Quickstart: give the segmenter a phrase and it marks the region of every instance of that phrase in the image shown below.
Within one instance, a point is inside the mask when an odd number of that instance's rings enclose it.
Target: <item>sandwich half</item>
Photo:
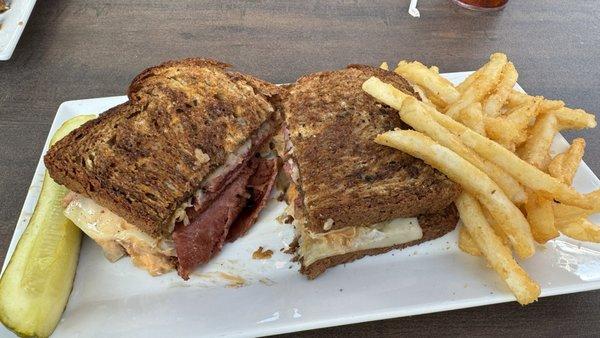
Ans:
[[[376,101],[361,89],[362,82],[374,75],[408,94],[419,98],[407,81],[393,72],[362,65],[352,65],[342,70],[317,73],[302,77],[291,87],[284,103],[286,146],[284,169],[290,181],[286,196],[289,214],[296,229],[296,254],[301,264],[301,273],[313,279],[330,267],[355,260],[366,255],[374,255],[441,237],[455,228],[458,217],[453,201],[459,194],[459,187],[444,175],[418,159],[394,149],[376,144],[373,140],[377,134],[397,128],[406,128],[396,111]]]
[[[194,268],[208,261],[220,251],[225,242],[231,242],[243,235],[252,226],[268,197],[277,173],[277,159],[269,154],[269,141],[281,126],[281,88],[244,74],[228,71],[228,65],[217,61],[202,59],[185,59],[166,63],[145,70],[132,81],[128,91],[128,101],[109,110],[74,131],[50,148],[43,160],[52,178],[72,191],[65,200],[65,215],[104,249],[106,257],[113,261],[128,253],[136,265],[156,276],[176,268],[181,278],[188,279]]]

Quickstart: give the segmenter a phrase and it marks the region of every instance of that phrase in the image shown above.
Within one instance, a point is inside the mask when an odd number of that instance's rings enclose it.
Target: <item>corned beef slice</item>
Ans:
[[[181,277],[187,280],[190,274],[196,266],[207,262],[220,251],[226,239],[233,241],[244,234],[251,226],[265,204],[273,184],[277,168],[276,159],[267,159],[255,157],[247,161],[236,177],[215,197],[210,205],[198,211],[193,207],[188,208],[186,212],[190,221],[188,225],[177,223],[173,234],[173,238],[178,258],[178,272]],[[231,229],[232,233],[228,236]]]

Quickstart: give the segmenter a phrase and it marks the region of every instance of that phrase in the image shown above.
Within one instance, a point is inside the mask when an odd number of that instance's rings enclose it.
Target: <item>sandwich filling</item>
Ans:
[[[296,252],[298,258],[305,268],[319,260],[349,253],[372,249],[384,248],[403,244],[423,239],[423,232],[416,217],[406,218],[398,218],[374,224],[370,226],[350,226],[324,232],[313,232],[306,226],[307,220],[303,215],[302,204],[302,198],[297,189],[294,178],[290,174],[290,168],[293,172],[293,161],[287,161],[287,173],[292,181],[287,192],[288,207],[286,213],[294,218],[293,224],[296,230],[296,237],[298,241]]]
[[[423,233],[416,218],[400,218],[384,222],[367,227],[347,227],[322,233],[314,233],[302,226],[300,221],[296,225],[298,228],[298,254],[301,259],[304,266],[308,266],[321,259],[358,251],[388,247],[406,243],[418,240],[423,237]]]
[[[234,152],[230,154],[225,163],[212,172],[201,184],[200,189],[177,209],[171,219],[170,234],[167,238],[157,238],[150,236],[111,211],[82,195],[71,192],[65,200],[65,215],[103,248],[106,258],[114,262],[126,253],[130,255],[134,264],[146,270],[152,275],[160,275],[177,267],[179,274],[186,280],[195,267],[208,261],[219,252],[226,241],[231,242],[245,234],[256,220],[261,209],[265,206],[277,174],[277,159],[273,157],[262,157],[259,151],[267,146],[269,139],[276,129],[276,121],[269,120],[263,123],[259,129],[243,144]]]
[[[207,208],[197,210],[195,205],[185,210],[190,224],[186,224],[178,221],[172,234],[178,258],[178,273],[185,279],[189,279],[189,273],[197,266],[206,262],[219,252],[226,241],[231,242],[245,234],[257,218],[260,211],[266,203],[276,177],[277,167],[277,158],[268,159],[260,157],[253,157],[244,166],[234,180],[223,189]]]
[[[269,120],[262,124],[258,130],[245,142],[233,152],[229,154],[224,164],[217,168],[204,179],[199,188],[193,196],[179,206],[176,210],[171,218],[169,232],[172,232],[176,223],[181,222],[185,225],[190,224],[187,209],[193,206],[196,212],[201,212],[207,209],[210,204],[241,172],[250,159],[267,141],[271,137],[275,130],[275,121]]]
[[[98,204],[91,199],[71,191],[64,200],[68,204],[64,211],[65,216],[69,219],[102,248],[107,259],[113,263],[127,253],[135,265],[144,269],[154,276],[165,273],[173,269],[174,265],[175,248],[172,240],[152,237],[142,231],[108,209]]]

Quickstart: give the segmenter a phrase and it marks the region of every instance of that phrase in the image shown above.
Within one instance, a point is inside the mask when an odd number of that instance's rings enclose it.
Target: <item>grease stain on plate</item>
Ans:
[[[224,272],[218,272],[219,275],[230,284],[226,286],[236,288],[241,287],[246,285],[246,280],[240,276],[235,275]]]
[[[277,283],[270,278],[264,277],[260,279],[259,278],[259,282],[264,285],[269,286],[271,286]]]
[[[193,273],[192,274],[194,277],[189,281],[184,281],[177,283],[173,283],[174,286],[183,286],[182,284],[189,286],[207,287],[222,286],[233,288],[237,288],[242,287],[248,285],[248,281],[241,276],[232,273],[220,271],[211,271],[213,272]]]
[[[273,251],[269,249],[265,250],[264,250],[263,246],[259,246],[259,248],[255,251],[252,254],[252,258],[256,260],[269,259],[272,257],[273,253]]]

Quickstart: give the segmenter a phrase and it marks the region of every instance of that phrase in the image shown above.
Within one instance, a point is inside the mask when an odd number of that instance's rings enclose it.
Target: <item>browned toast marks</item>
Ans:
[[[447,207],[459,193],[459,188],[444,175],[418,159],[394,149],[377,144],[373,140],[377,134],[397,128],[406,128],[395,110],[377,102],[361,89],[361,84],[371,76],[376,76],[409,94],[418,97],[408,82],[395,73],[367,66],[355,65],[343,70],[317,73],[300,78],[289,91],[284,107],[290,138],[294,148],[292,155],[299,168],[300,187],[309,229],[315,232],[324,232],[324,223],[333,220],[331,230],[349,226],[365,226],[395,218],[435,213]]]
[[[239,147],[267,120],[277,113],[280,88],[246,75],[226,71],[227,65],[217,61],[202,59],[186,59],[178,61],[171,61],[145,70],[133,80],[128,92],[129,101],[111,109],[71,133],[52,147],[43,159],[53,179],[72,190],[90,197],[154,237],[167,232],[170,219],[177,207],[192,196],[207,175],[225,162],[227,155]]]

